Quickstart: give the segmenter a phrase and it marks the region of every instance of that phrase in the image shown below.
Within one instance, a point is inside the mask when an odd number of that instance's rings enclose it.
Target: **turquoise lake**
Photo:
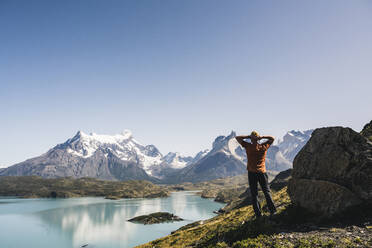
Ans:
[[[60,199],[25,199],[5,197],[0,197],[0,248],[10,248],[35,247],[39,248],[50,247],[57,248],[80,247],[111,248],[124,248],[136,246],[169,234],[182,226],[198,220],[205,220],[216,215],[212,212],[221,208],[224,204],[217,203],[210,199],[204,199],[190,191],[172,193],[169,198],[108,200],[103,198],[95,197]],[[126,221],[135,216],[152,213],[160,211],[172,212],[185,220],[180,222],[145,225],[133,223]]]

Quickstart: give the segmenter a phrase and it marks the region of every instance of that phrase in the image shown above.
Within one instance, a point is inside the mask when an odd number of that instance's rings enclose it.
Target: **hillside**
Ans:
[[[291,204],[290,198],[286,187],[281,190],[273,194],[273,198],[278,208],[278,214],[272,219],[265,217],[261,220],[255,220],[253,210],[251,206],[242,207],[219,215],[213,218],[203,222],[196,222],[183,227],[167,236],[137,247],[140,248],[158,248],[205,247],[231,247],[235,248],[248,247],[340,247],[372,247],[372,231],[371,227],[372,215],[369,210],[363,212],[371,214],[363,217],[364,222],[348,223],[342,222],[342,218],[334,220],[324,221],[313,219],[316,217],[303,209],[297,208]],[[266,210],[265,203],[262,208]]]
[[[73,179],[73,178],[46,179],[35,176],[28,176],[14,177],[10,176],[8,177],[0,177],[0,196],[16,196],[25,198],[54,197],[62,198],[71,197],[96,196],[100,196],[112,199],[129,198],[146,198],[163,197],[168,196],[169,192],[165,188],[146,181],[128,181],[124,182],[114,181],[107,181],[90,178]]]
[[[153,247],[165,248],[190,247],[205,247],[258,248],[269,247],[273,248],[286,247],[299,248],[322,247],[372,247],[372,185],[370,184],[372,176],[372,143],[368,141],[370,124],[359,133],[349,128],[337,127],[320,128],[315,130],[311,138],[294,159],[293,170],[283,171],[271,182],[272,196],[278,211],[273,217],[268,217],[268,210],[264,200],[260,200],[262,208],[265,214],[262,218],[256,219],[252,208],[249,202],[249,195],[239,199],[239,204],[230,203],[221,214],[209,220],[196,222],[185,226],[164,237],[138,247],[142,248]]]

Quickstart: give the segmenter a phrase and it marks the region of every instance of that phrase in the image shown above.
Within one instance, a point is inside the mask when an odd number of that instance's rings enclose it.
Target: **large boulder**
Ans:
[[[291,181],[288,189],[290,193],[292,200],[298,203],[303,207],[315,213],[320,213],[326,216],[331,216],[334,214],[344,210],[349,207],[357,205],[361,203],[361,201],[355,194],[345,187],[331,182],[320,180],[296,179]]]
[[[324,216],[328,217],[340,212],[351,206],[357,205],[363,202],[372,203],[372,145],[367,138],[349,128],[337,127],[317,128],[308,142],[296,156],[293,165],[292,178],[289,183],[288,190],[290,196],[293,202],[314,212],[318,212]]]

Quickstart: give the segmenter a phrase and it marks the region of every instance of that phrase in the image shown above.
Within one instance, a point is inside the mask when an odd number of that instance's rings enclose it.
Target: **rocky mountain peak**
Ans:
[[[73,143],[81,139],[83,135],[84,136],[85,134],[81,131],[79,130],[72,138],[66,141],[67,144],[67,142],[69,143]]]
[[[198,161],[208,154],[210,151],[209,149],[204,149],[206,150],[203,150],[197,153],[194,158],[192,162],[193,163],[197,162]]]
[[[278,146],[280,151],[284,157],[288,160],[292,162],[302,147],[307,143],[310,138],[313,131],[313,129],[302,131],[296,130],[292,130],[288,132],[284,135],[283,139],[278,142]]]
[[[166,163],[170,165],[171,168],[175,168],[178,169],[183,168],[189,164],[193,161],[193,157],[189,156],[183,156],[178,152],[170,152],[164,156],[163,159]]]
[[[236,136],[236,132],[232,130],[230,134],[229,133],[228,137],[233,138]]]
[[[214,141],[212,145],[213,150],[221,149],[222,147],[227,145],[229,141],[229,140],[233,139],[236,135],[236,133],[235,131],[231,131],[231,132],[228,136],[224,136],[222,135],[217,137]]]
[[[79,130],[73,138],[67,140],[66,143],[70,143],[70,144],[78,142],[94,143],[105,144],[111,144],[127,142],[133,138],[132,133],[132,132],[128,130],[124,130],[122,133],[114,135],[105,135],[97,134],[93,132],[89,134]]]
[[[132,138],[132,132],[130,130],[126,129],[124,129],[121,133],[121,135],[127,138],[127,139]]]
[[[153,157],[162,156],[162,155],[158,149],[153,145],[147,145],[145,148],[144,153],[149,156]]]

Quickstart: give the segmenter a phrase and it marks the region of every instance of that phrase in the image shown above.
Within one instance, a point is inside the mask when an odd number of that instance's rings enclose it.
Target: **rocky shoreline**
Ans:
[[[91,196],[104,197],[108,199],[137,198],[148,198],[167,197],[171,194],[167,187],[160,186],[144,180],[118,181],[101,180],[92,178],[79,178],[81,179],[65,178],[47,179],[35,176],[0,176],[0,196],[12,196],[24,198],[59,198],[82,197]]]

